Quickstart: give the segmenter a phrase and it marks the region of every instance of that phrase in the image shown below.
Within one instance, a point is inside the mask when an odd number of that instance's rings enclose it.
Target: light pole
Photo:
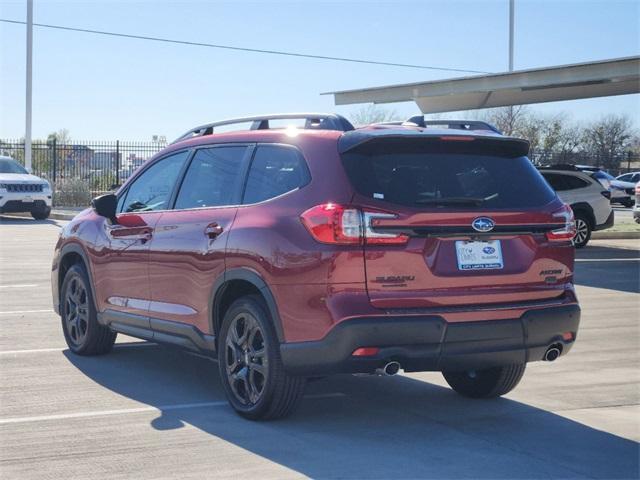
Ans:
[[[25,167],[31,172],[32,164],[32,144],[31,140],[32,132],[32,55],[33,33],[33,0],[27,0],[27,36],[26,41],[27,45],[26,60],[26,106],[25,145]]]
[[[509,72],[512,72],[514,67],[514,16],[515,0],[509,0]]]

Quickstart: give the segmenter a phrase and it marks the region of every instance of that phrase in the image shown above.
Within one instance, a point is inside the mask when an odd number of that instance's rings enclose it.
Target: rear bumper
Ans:
[[[606,229],[611,228],[614,224],[614,211],[612,210],[607,218],[607,220],[603,223],[595,226],[594,231],[597,231]]]
[[[566,354],[574,343],[580,321],[580,307],[576,304],[530,310],[519,318],[504,320],[448,323],[439,315],[367,317],[343,321],[331,330],[322,340],[281,344],[281,356],[286,369],[292,374],[309,375],[336,373],[369,373],[391,360],[399,361],[405,371],[467,370],[542,360],[547,348],[553,344],[562,344],[562,354]],[[379,353],[372,357],[353,357],[352,353],[359,347],[380,347]],[[572,332],[572,340],[566,342],[562,337],[564,332]]]

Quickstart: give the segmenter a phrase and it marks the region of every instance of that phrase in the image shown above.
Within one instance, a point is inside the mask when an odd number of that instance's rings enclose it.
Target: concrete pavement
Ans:
[[[438,373],[407,374],[389,378],[341,376],[311,382],[299,412],[282,422],[253,423],[237,417],[226,404],[215,363],[189,354],[120,336],[116,347],[110,355],[88,358],[71,355],[66,349],[57,316],[51,310],[49,283],[51,254],[61,223],[53,220],[41,222],[0,217],[0,478],[301,478],[541,478],[637,478],[639,469],[640,413],[640,254],[636,240],[597,241],[577,254],[576,279],[583,309],[582,324],[574,350],[556,363],[531,363],[522,382],[512,393],[499,400],[472,401],[452,393]]]

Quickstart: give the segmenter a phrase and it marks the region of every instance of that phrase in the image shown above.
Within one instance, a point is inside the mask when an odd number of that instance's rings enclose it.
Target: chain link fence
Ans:
[[[32,144],[32,173],[49,181],[52,185],[54,192],[53,198],[55,206],[87,206],[92,198],[110,190],[116,186],[121,184],[138,168],[147,160],[166,146],[166,142],[102,141],[74,141],[70,143],[61,143],[54,140],[48,142],[35,140]],[[0,155],[9,156],[24,165],[25,147],[23,140],[0,140]]]
[[[147,160],[167,145],[165,141],[140,142],[132,141],[104,141],[60,143],[53,139],[49,142],[43,141],[34,141],[32,145],[32,172],[36,175],[49,180],[54,190],[54,205],[72,207],[89,205],[91,198],[111,190],[114,186],[122,184],[129,176]],[[640,155],[629,153],[613,156],[594,155],[584,152],[560,153],[534,149],[529,156],[536,165],[569,164],[581,164],[598,166],[615,165],[619,167],[607,169],[614,176],[631,171],[640,171]],[[24,165],[25,144],[23,140],[0,140],[0,155],[10,156]]]

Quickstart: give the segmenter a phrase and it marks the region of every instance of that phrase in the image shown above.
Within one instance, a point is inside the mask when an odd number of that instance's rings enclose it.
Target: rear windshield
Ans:
[[[555,199],[555,193],[527,158],[523,156],[514,158],[486,155],[434,152],[427,153],[413,152],[369,152],[349,152],[342,155],[346,171],[355,189],[362,195],[394,204],[419,208],[437,207],[515,209],[542,206]]]

